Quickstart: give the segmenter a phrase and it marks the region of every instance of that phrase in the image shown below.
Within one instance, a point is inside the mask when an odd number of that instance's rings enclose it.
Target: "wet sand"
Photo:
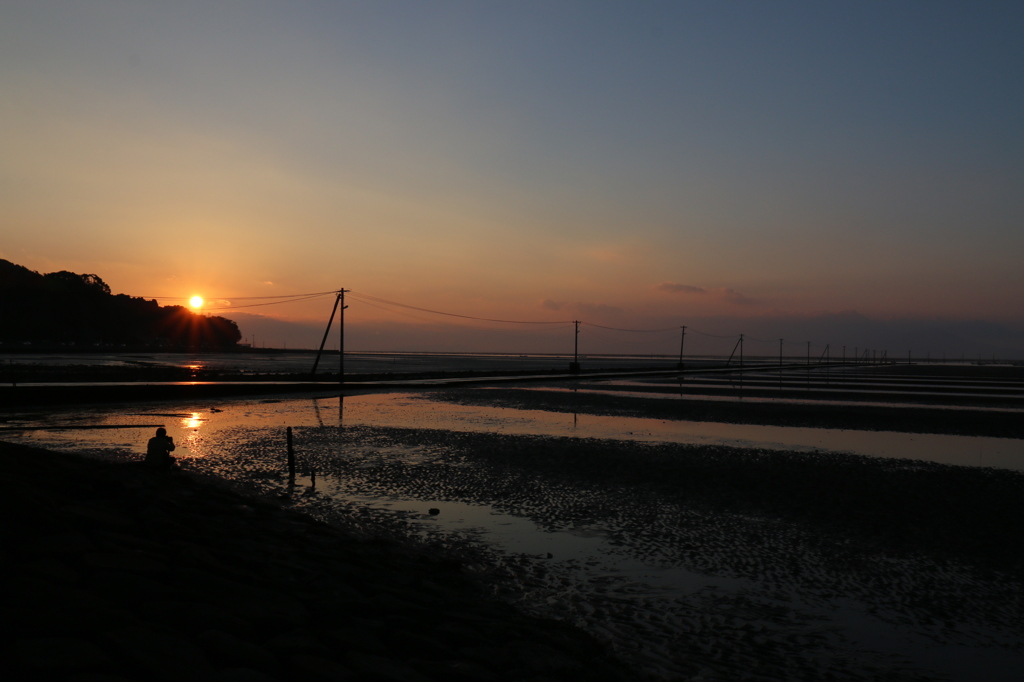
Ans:
[[[783,453],[731,448],[363,427],[346,428],[344,444],[373,448],[374,459],[324,457],[313,462],[321,482],[346,481],[337,495],[430,500],[448,514],[446,505],[485,505],[510,517],[527,518],[550,534],[553,559],[539,553],[477,558],[497,591],[534,613],[566,619],[607,640],[622,658],[658,679],[1016,679],[1024,667],[1022,583],[1024,572],[1024,475],[1014,472],[832,454]],[[564,560],[566,535],[610,543],[621,560],[637,566],[637,578]],[[404,504],[391,512],[355,512],[360,523],[419,531],[412,505]],[[303,432],[301,447],[312,452],[318,433]],[[452,542],[439,533],[436,542]]]

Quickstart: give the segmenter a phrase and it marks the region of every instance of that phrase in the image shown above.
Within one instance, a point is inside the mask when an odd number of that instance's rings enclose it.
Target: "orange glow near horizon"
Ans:
[[[190,306],[195,309],[200,309],[204,304],[204,299],[199,296],[193,296],[190,300]]]

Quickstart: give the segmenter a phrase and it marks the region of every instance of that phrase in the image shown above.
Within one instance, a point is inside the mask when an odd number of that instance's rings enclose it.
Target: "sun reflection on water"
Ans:
[[[182,428],[198,429],[205,420],[202,417],[202,413],[196,412],[192,412],[190,417],[182,419]]]
[[[206,453],[203,450],[203,439],[199,429],[207,421],[202,412],[190,412],[189,416],[181,418],[181,426],[183,433],[183,442],[179,443],[179,451],[174,454],[180,459],[195,459],[205,457]]]

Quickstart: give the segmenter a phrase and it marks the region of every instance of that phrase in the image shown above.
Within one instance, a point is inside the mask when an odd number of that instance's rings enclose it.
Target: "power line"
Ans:
[[[708,337],[724,339],[729,339],[736,338],[739,336],[738,334],[724,335],[713,334],[700,331],[687,326],[687,330],[700,335]]]
[[[650,332],[659,332],[676,331],[680,329],[680,327],[676,327],[657,329],[633,329],[609,327],[583,321],[582,324],[593,327],[609,330],[628,332],[639,332],[643,333]]]
[[[208,297],[213,300],[226,300],[230,301],[241,300],[262,300],[300,298],[317,296],[338,293],[335,291],[327,291],[325,292],[317,292],[270,296],[242,297],[226,296]],[[140,297],[146,299],[169,300],[190,300],[191,297],[171,296],[144,296]]]
[[[490,331],[494,331],[494,327],[486,327],[482,326],[457,323],[431,319],[396,310],[392,310],[382,305],[379,305],[366,300],[359,300],[362,304],[413,319],[427,322],[438,325]]]
[[[367,294],[346,290],[354,299],[366,305],[410,318],[442,325],[485,330],[492,328],[470,325],[463,325],[432,320],[385,307],[390,306],[431,314],[470,320],[503,324],[548,325],[566,325],[576,323],[599,329],[631,333],[661,333],[675,331],[681,327],[656,328],[650,329],[612,327],[584,321],[566,320],[511,320],[460,314],[424,308],[385,299]],[[305,301],[340,293],[335,290],[319,292],[266,296],[232,297],[211,297],[211,300],[240,301],[264,301],[260,303],[209,307],[205,310],[216,312]],[[737,339],[737,334],[722,335],[705,332],[687,326],[686,329],[692,333],[707,337],[721,339]],[[814,347],[828,348],[828,345],[815,342],[801,342],[786,340],[784,344],[802,346],[807,343]],[[162,300],[187,301],[188,297],[176,297],[154,296],[141,298]],[[753,337],[745,337],[752,341],[763,343],[774,343],[775,339],[770,340]]]
[[[551,321],[539,321],[507,320],[481,317],[451,313],[423,308],[406,304],[404,304],[356,292],[350,292],[359,300],[367,301],[367,300],[429,313],[465,319],[512,324],[536,324],[540,325],[563,324],[568,324],[573,322],[569,320]]]
[[[233,310],[243,308],[258,307],[262,306],[277,305],[285,303],[291,303],[319,298],[336,293],[334,292],[327,292],[322,294],[307,295],[301,298],[293,298],[286,300],[274,301],[262,303],[249,304],[234,306],[210,307],[205,309],[212,311],[218,311]]]

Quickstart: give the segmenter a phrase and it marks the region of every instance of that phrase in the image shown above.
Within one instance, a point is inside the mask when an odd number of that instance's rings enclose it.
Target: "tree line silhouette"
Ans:
[[[118,346],[171,350],[225,350],[233,348],[242,338],[235,322],[222,317],[197,314],[182,306],[160,306],[156,301],[122,294],[112,295],[108,285],[97,275],[62,271],[42,274],[0,258],[0,341],[9,348],[81,347],[86,348]]]

